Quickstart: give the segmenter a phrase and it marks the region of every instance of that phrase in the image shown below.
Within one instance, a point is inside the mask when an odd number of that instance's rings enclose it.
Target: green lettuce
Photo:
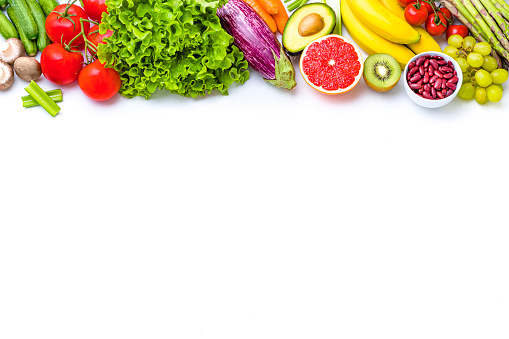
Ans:
[[[228,0],[106,0],[109,14],[104,16],[100,25],[100,31],[103,35],[109,28],[114,34],[105,40],[106,44],[99,44],[98,55],[101,62],[119,72],[122,82],[120,93],[129,98],[143,95],[147,100],[156,89],[166,89],[173,93],[191,97],[203,96],[213,90],[217,90],[224,95],[228,95],[228,87],[233,83],[244,83],[249,78],[248,65],[242,53],[233,43],[233,39],[221,26],[216,12],[219,7],[225,4]]]

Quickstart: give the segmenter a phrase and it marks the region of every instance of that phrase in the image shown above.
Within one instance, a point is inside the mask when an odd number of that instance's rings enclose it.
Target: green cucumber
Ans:
[[[33,40],[28,39],[23,30],[20,29],[20,20],[12,6],[8,6],[7,11],[8,15],[12,22],[18,30],[19,35],[21,40],[25,47],[26,53],[30,56],[35,56],[37,53],[37,45],[35,41]]]
[[[0,10],[0,34],[4,39],[15,38],[19,38],[18,32],[14,26],[4,14]]]
[[[25,0],[8,0],[9,4],[14,10],[16,16],[19,20],[19,25],[17,25],[18,31],[22,31],[28,39],[36,39],[38,35],[38,28]]]
[[[47,16],[60,4],[55,0],[38,0],[41,7],[44,12],[45,15]]]
[[[6,7],[8,3],[8,1],[6,0],[0,0],[0,9],[2,9]]]
[[[51,42],[51,41],[46,33],[45,26],[46,17],[44,14],[42,9],[39,4],[36,0],[26,0],[26,2],[36,23],[38,28],[38,32],[37,45],[38,50],[42,52]]]

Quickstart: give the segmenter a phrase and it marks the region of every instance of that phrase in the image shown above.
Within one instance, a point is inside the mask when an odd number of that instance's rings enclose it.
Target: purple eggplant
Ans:
[[[296,86],[294,67],[277,39],[268,26],[258,14],[248,5],[241,0],[229,0],[227,4],[217,10],[217,15],[221,22],[222,27],[234,38],[234,43],[243,53],[245,58],[251,67],[261,74],[266,81],[277,87],[281,87],[290,90]]]

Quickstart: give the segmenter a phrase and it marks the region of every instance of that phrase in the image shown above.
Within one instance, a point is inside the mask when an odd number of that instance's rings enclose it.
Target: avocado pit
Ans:
[[[305,37],[313,35],[319,32],[324,28],[325,24],[323,17],[316,13],[312,13],[305,16],[301,21],[298,27],[298,32],[300,36]]]

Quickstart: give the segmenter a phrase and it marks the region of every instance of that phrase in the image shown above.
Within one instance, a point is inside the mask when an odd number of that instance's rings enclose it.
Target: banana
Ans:
[[[353,40],[367,53],[371,55],[379,53],[384,53],[392,55],[397,60],[401,67],[403,69],[410,59],[416,55],[413,52],[403,45],[397,44],[381,37],[367,27],[359,20],[350,8],[346,0],[342,0],[341,3],[341,13],[343,22]]]
[[[418,43],[420,39],[420,35],[412,26],[392,12],[381,3],[380,0],[346,0],[350,8],[357,18],[361,20],[368,28],[384,38],[395,43],[404,44],[413,44]]]
[[[417,54],[430,51],[442,52],[442,51],[439,45],[431,35],[422,27],[418,26],[413,28],[422,36],[419,42],[414,44],[408,44],[407,47]],[[404,14],[404,8],[400,6],[397,0],[380,0],[383,5],[400,18],[405,19]]]

